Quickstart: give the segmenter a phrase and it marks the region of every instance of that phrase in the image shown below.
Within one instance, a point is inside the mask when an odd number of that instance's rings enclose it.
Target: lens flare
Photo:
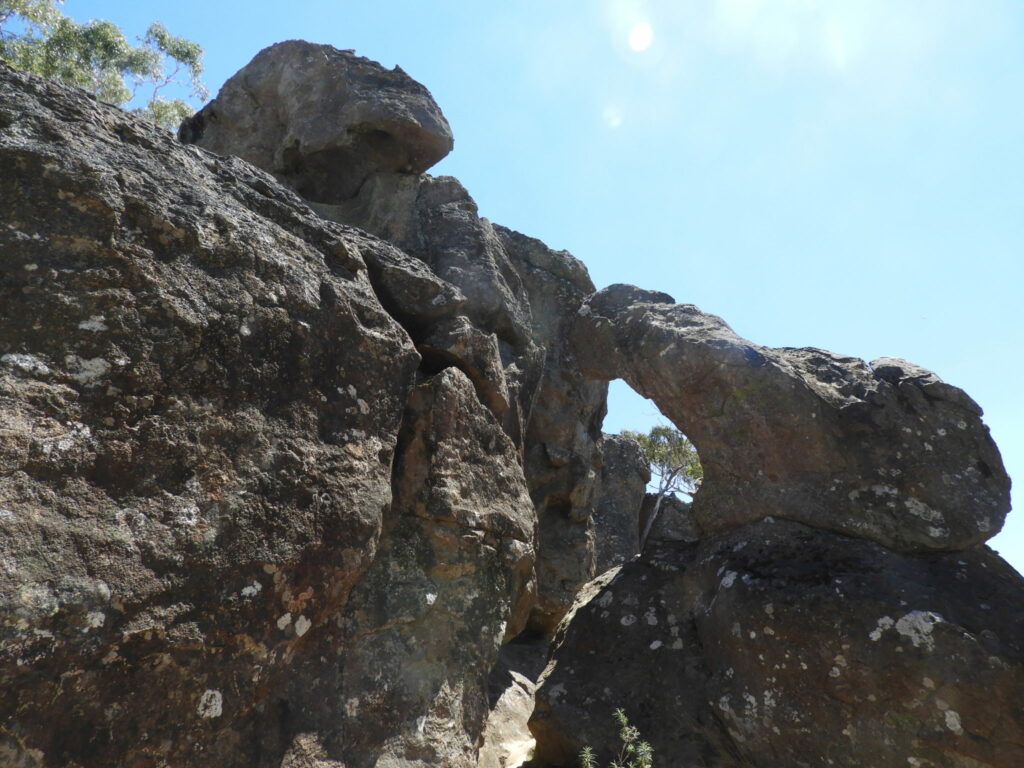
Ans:
[[[628,36],[628,43],[630,48],[635,51],[640,52],[644,51],[649,48],[653,40],[653,31],[649,23],[645,22],[637,22],[631,29]]]

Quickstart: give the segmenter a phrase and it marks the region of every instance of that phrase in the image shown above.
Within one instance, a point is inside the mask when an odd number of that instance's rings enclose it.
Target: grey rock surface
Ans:
[[[385,518],[379,555],[352,594],[343,619],[347,649],[341,664],[343,712],[333,737],[348,766],[476,766],[476,751],[489,713],[487,679],[502,644],[524,628],[536,589],[533,572],[535,515],[513,444],[478,398],[470,381],[457,368],[448,368],[417,387],[409,399],[395,464],[395,501]]]
[[[180,126],[179,138],[219,154],[233,154],[269,171],[309,200],[321,203],[336,203],[351,198],[370,175],[384,171],[418,175],[444,157],[454,145],[447,121],[427,90],[397,67],[389,71],[376,62],[330,46],[292,40],[269,46],[226,82],[214,100]]]
[[[637,442],[625,436],[605,434],[600,443],[602,460],[600,483],[593,514],[596,544],[596,571],[600,573],[629,560],[640,553],[641,509],[645,502],[646,488],[651,476],[648,460]]]
[[[431,367],[455,365],[471,378],[479,394],[523,453],[526,474],[542,527],[540,600],[532,625],[550,633],[571,603],[576,589],[593,575],[593,535],[590,529],[599,458],[595,450],[604,413],[605,385],[582,378],[565,342],[574,313],[594,288],[584,266],[570,255],[481,218],[470,195],[455,178],[420,176],[429,164],[408,164],[409,146],[451,146],[446,122],[427,91],[400,72],[390,72],[353,54],[291,40],[264,50],[225,85],[218,97],[181,128],[180,137],[217,152],[238,154],[295,187],[324,218],[359,227],[389,242],[427,267],[428,278],[393,255],[367,260],[373,282],[387,310],[402,323]],[[396,140],[366,144],[382,130]],[[571,563],[553,548],[572,552]]]
[[[616,734],[610,711],[620,705],[655,745],[657,764],[755,768],[831,765],[1005,767],[1024,765],[1024,625],[1022,579],[981,543],[998,530],[1008,509],[1009,481],[977,407],[963,392],[909,362],[885,357],[870,364],[815,349],[767,349],[739,339],[721,320],[660,294],[620,285],[598,292],[575,257],[483,219],[459,181],[422,172],[452,147],[447,124],[427,91],[402,73],[327,47],[292,40],[263,51],[180,134],[239,160],[181,144],[148,123],[77,92],[0,67],[0,765],[36,768],[110,768],[400,768],[507,764],[524,758],[538,655],[556,633],[532,718],[538,765],[570,765],[585,742],[605,751]],[[667,499],[640,557],[634,557],[643,520],[644,460],[628,443],[601,435],[608,379],[623,377],[695,441],[706,475],[692,505]]]
[[[374,561],[384,511],[392,501],[391,465],[404,408],[419,360],[410,339],[375,298],[360,253],[387,247],[322,220],[273,178],[243,162],[183,146],[151,124],[71,90],[0,67],[0,406],[0,663],[2,748],[33,765],[277,766],[296,734],[314,732],[335,715],[323,703],[338,700],[337,655],[344,646],[338,622],[352,588]]]
[[[576,353],[586,374],[603,379],[623,378],[658,407],[697,447],[706,476],[694,501],[693,515],[706,532],[728,530],[772,515],[871,540],[903,551],[960,549],[983,542],[998,532],[1009,509],[1010,482],[978,407],[964,392],[913,364],[884,357],[875,368],[858,359],[811,348],[766,349],[741,339],[720,319],[659,293],[617,284],[594,295],[580,311],[575,329]]]
[[[870,541],[842,536],[786,521],[763,521],[703,543],[664,545],[656,553],[608,572],[583,590],[574,609],[559,628],[552,660],[541,679],[531,729],[537,739],[537,765],[569,766],[584,743],[593,746],[604,760],[618,746],[609,711],[621,706],[653,747],[659,764],[766,768],[831,765],[848,767],[925,765],[955,768],[1020,765],[1024,757],[1024,613],[1010,608],[1024,598],[1024,580],[985,546],[955,553],[901,554]]]

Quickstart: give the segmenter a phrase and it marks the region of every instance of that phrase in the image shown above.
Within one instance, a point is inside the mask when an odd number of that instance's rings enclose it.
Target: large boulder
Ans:
[[[1014,608],[1024,599],[1024,580],[985,546],[950,554],[899,554],[874,543],[783,521],[764,521],[701,544],[663,544],[657,553],[608,572],[582,591],[579,601],[559,629],[551,662],[541,679],[531,728],[537,739],[537,765],[574,766],[579,748],[588,743],[604,758],[618,750],[610,711],[620,706],[654,748],[657,764],[755,768],[879,767],[1008,768],[1024,764],[1024,614]]]
[[[181,146],[153,126],[78,94],[4,69],[0,142],[5,264],[0,341],[1,482],[2,616],[4,755],[43,766],[122,764],[128,755],[173,765],[383,765],[419,759],[425,764],[473,765],[488,709],[486,682],[501,643],[523,630],[535,598],[535,514],[515,446],[495,418],[485,385],[502,370],[461,312],[467,297],[416,259],[359,231],[325,221],[269,176],[241,161]],[[429,341],[481,359],[476,383],[438,359],[422,360],[405,330],[380,306],[374,288],[401,321],[425,317],[434,325]],[[75,684],[62,683],[62,671],[74,669]],[[54,731],[55,718],[76,725]]]
[[[950,550],[976,545],[997,534],[1009,509],[1009,481],[978,406],[961,390],[942,381],[934,374],[905,361],[885,357],[872,364],[821,350],[759,347],[737,336],[720,318],[703,313],[693,305],[677,304],[666,295],[618,284],[593,295],[580,311],[574,331],[575,351],[585,374],[603,379],[624,378],[693,440],[704,468],[704,481],[692,511],[705,532],[722,531],[773,516],[872,540],[903,551]]]
[[[454,144],[449,125],[427,90],[397,67],[390,71],[371,60],[328,46],[294,39],[268,47],[225,83],[215,99],[181,125],[179,138],[220,154],[233,154],[269,171],[311,201],[335,203],[351,198],[370,175],[381,172],[421,173],[447,155]]]

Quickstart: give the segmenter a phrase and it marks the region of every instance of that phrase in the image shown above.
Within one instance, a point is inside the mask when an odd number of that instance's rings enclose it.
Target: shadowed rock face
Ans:
[[[909,765],[963,767],[1021,765],[1024,760],[1024,613],[997,608],[1024,593],[1024,580],[985,546],[958,553],[900,554],[872,542],[819,531],[797,523],[765,521],[701,544],[661,544],[657,554],[621,566],[589,584],[560,628],[552,660],[541,679],[531,728],[538,741],[538,765],[574,766],[579,749],[589,743],[603,756],[618,751],[610,711],[621,706],[654,748],[659,764],[757,768],[836,766],[898,768]]]
[[[603,379],[624,378],[692,439],[699,452],[706,476],[692,511],[705,532],[727,530],[771,515],[875,541],[899,550],[955,550],[983,542],[998,532],[1009,509],[1010,482],[978,407],[962,390],[942,382],[936,375],[904,361],[884,358],[871,364],[816,349],[766,349],[741,339],[720,319],[656,293],[618,284],[593,295],[579,312],[574,330],[575,350],[584,374]]]
[[[454,145],[449,125],[427,90],[397,67],[390,71],[375,62],[329,46],[293,40],[267,47],[224,85],[216,99],[183,123],[179,131],[180,139],[220,154],[234,154],[271,172],[310,201],[333,204],[352,197],[369,175],[383,171],[419,174],[443,158]]]
[[[332,737],[349,765],[439,765],[470,768],[476,764],[476,747],[488,714],[487,692],[479,676],[495,664],[501,644],[523,630],[535,595],[533,552],[535,518],[514,446],[478,398],[470,381],[456,368],[449,368],[416,388],[410,398],[395,465],[395,500],[386,520],[382,547],[372,567],[353,592],[343,622],[350,646],[343,660],[343,700],[353,703],[338,715],[342,723]]]

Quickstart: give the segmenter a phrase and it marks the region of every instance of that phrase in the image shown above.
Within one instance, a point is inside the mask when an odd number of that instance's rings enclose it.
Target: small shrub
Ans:
[[[622,743],[618,756],[612,762],[608,768],[653,768],[653,752],[650,744],[640,738],[639,730],[630,724],[624,711],[620,708],[614,711],[613,716],[620,726],[619,737]],[[586,745],[579,755],[580,768],[598,768],[595,754],[590,747]]]

